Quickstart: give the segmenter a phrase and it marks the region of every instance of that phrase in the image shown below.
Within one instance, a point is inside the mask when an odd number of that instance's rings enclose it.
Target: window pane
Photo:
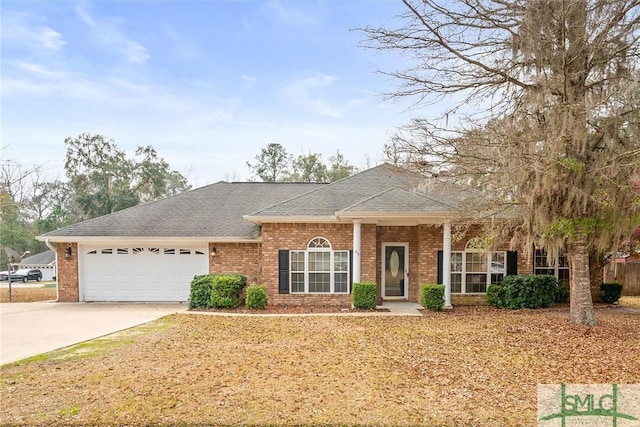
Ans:
[[[504,276],[503,274],[491,274],[491,284],[499,284],[503,280]]]
[[[569,286],[569,281],[570,277],[569,273],[569,269],[563,268],[562,268],[558,270],[558,281],[560,285]]]
[[[304,273],[291,273],[291,292],[304,292]]]
[[[334,276],[334,292],[341,292],[345,293],[348,292],[348,274],[346,273],[335,273]]]
[[[331,276],[330,273],[309,273],[309,292],[330,292],[330,280]]]
[[[466,292],[469,293],[486,292],[486,285],[487,275],[483,273],[484,274],[466,274]]]
[[[462,259],[462,253],[451,253],[451,272],[462,272],[462,266],[463,268]]]
[[[534,274],[539,275],[555,275],[555,272],[553,268],[537,268],[534,270]]]
[[[558,266],[560,267],[564,267],[568,268],[569,266],[567,257],[563,255],[559,255],[558,260]]]
[[[327,251],[320,252],[309,252],[309,272],[330,272],[330,265],[331,253]]]
[[[308,247],[311,248],[330,248],[330,245],[329,241],[323,238],[316,238],[309,242]]]
[[[292,272],[303,272],[304,270],[304,258],[305,252],[301,251],[293,251],[291,252],[290,253],[290,263],[291,267],[290,268]]]
[[[487,268],[486,253],[466,253],[466,272],[486,272]]]
[[[461,293],[462,287],[462,274],[457,274],[453,273],[455,274],[451,274],[451,292],[454,293]]]
[[[491,260],[491,274],[505,274],[505,252],[495,252],[491,254],[492,259]]]
[[[542,249],[537,249],[535,250],[534,261],[534,267],[539,268],[549,267],[547,260],[547,256],[546,252]]]
[[[344,251],[337,251],[335,252],[334,253],[334,271],[337,272],[348,272],[348,252]]]

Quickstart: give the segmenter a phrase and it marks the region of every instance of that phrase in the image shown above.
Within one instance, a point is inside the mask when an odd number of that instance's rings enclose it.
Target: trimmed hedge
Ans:
[[[264,309],[266,306],[268,301],[267,298],[266,285],[252,285],[247,288],[245,303],[246,307],[250,309]]]
[[[569,286],[565,285],[559,285],[556,290],[556,297],[555,302],[558,304],[564,304],[569,303],[570,299],[570,290]]]
[[[190,308],[209,308],[211,303],[211,291],[214,275],[208,274],[203,275],[196,275],[191,282],[190,289],[190,294],[188,302]]]
[[[621,297],[622,291],[623,286],[618,283],[603,283],[600,285],[601,293],[601,298],[603,302],[609,304],[613,304],[617,302]]]
[[[494,307],[514,309],[549,307],[555,304],[559,295],[557,279],[553,276],[549,275],[518,275],[505,277],[499,285],[490,285],[487,291],[487,302]]]
[[[445,286],[440,284],[422,284],[420,290],[421,288],[421,305],[426,308],[431,310],[438,311],[444,309],[444,300]]]
[[[352,297],[352,303],[355,309],[363,309],[374,310],[376,307],[376,292],[377,284],[373,282],[359,282],[353,284]]]
[[[242,291],[246,285],[246,277],[238,274],[222,274],[214,276],[211,291],[210,306],[216,308],[234,308],[239,305],[240,297]]]

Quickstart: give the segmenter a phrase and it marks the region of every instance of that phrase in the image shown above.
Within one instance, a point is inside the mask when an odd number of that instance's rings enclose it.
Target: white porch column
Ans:
[[[353,282],[356,283],[361,281],[360,277],[361,277],[361,219],[353,219],[353,261],[352,269],[353,277]]]
[[[443,261],[442,265],[443,283],[445,287],[445,308],[452,308],[451,301],[451,225],[448,221],[443,224]]]

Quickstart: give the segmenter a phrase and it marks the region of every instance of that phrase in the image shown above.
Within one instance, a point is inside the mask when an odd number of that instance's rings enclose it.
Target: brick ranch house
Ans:
[[[378,283],[378,300],[404,300],[418,302],[421,283],[444,283],[447,306],[484,298],[487,286],[510,274],[539,272],[554,274],[562,280],[568,279],[568,267],[562,258],[551,267],[539,250],[531,257],[520,256],[505,243],[490,252],[472,249],[473,233],[453,238],[451,219],[466,194],[461,189],[435,180],[429,180],[388,164],[383,164],[330,184],[306,183],[216,183],[158,201],[130,208],[69,226],[37,237],[56,249],[58,278],[58,300],[66,302],[97,301],[187,301],[193,275],[235,272],[247,276],[248,282],[265,284],[271,304],[326,304],[349,305],[352,282],[371,281]]]

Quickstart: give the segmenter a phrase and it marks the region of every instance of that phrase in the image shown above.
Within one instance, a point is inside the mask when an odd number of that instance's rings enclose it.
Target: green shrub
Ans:
[[[190,294],[188,302],[190,308],[206,308],[210,307],[211,301],[211,290],[214,276],[210,274],[204,275],[196,275],[191,282],[190,289]]]
[[[359,282],[353,284],[352,298],[352,302],[353,306],[357,309],[365,309],[372,310],[376,308],[376,292],[377,284],[372,282]]]
[[[490,285],[487,294],[487,301],[490,305],[500,308],[518,309],[547,307],[551,306],[557,301],[558,295],[558,283],[556,277],[549,275],[519,275],[505,277],[499,285]]]
[[[601,293],[601,298],[603,302],[609,304],[613,304],[617,302],[621,297],[622,291],[623,286],[618,283],[603,283],[600,285]]]
[[[421,305],[426,308],[431,310],[438,311],[443,309],[444,305],[444,295],[445,289],[444,285],[438,284],[421,284]]]
[[[570,300],[570,290],[569,286],[565,285],[559,285],[556,289],[556,295],[555,302],[558,304],[565,304],[569,302]]]
[[[486,299],[488,304],[497,308],[506,308],[505,303],[505,288],[504,286],[492,284],[488,286]]]
[[[239,305],[240,297],[242,291],[246,285],[246,277],[238,274],[221,274],[214,276],[211,291],[211,296],[210,301],[211,307],[218,308],[234,308]]]
[[[254,309],[264,309],[267,304],[267,300],[266,285],[252,285],[247,288],[246,298],[245,303],[247,308]]]

